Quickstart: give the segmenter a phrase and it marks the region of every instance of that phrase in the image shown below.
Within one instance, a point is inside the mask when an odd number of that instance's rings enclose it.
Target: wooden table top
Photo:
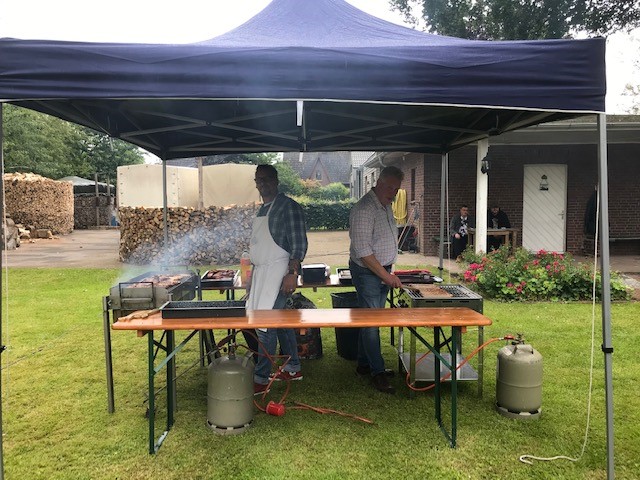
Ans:
[[[160,312],[154,313],[145,318],[136,318],[135,314],[121,318],[111,326],[115,330],[136,330],[140,331],[163,330],[199,330],[222,329],[273,328],[374,327],[437,327],[486,326],[491,324],[491,319],[468,308],[447,307],[440,308],[343,309],[257,310],[248,312],[246,316],[233,317],[182,318],[163,319]]]

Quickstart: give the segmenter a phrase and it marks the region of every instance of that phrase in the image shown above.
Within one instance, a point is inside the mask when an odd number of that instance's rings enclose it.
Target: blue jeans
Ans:
[[[254,374],[254,382],[261,384],[268,384],[272,365],[271,360],[264,355],[266,350],[268,354],[272,357],[276,354],[277,343],[279,342],[281,348],[284,355],[290,356],[290,359],[283,370],[290,372],[299,372],[301,369],[301,363],[298,355],[296,335],[294,329],[267,329],[267,331],[256,330],[257,335],[260,343],[258,347],[258,358]],[[275,302],[273,309],[283,309],[288,297],[280,292]]]
[[[384,308],[387,296],[389,290],[388,286],[382,283],[381,279],[370,270],[355,263],[351,260],[349,264],[353,283],[357,292],[359,308]],[[364,327],[360,329],[358,340],[358,357],[357,362],[359,366],[369,366],[373,377],[385,370],[384,360],[381,353],[380,333],[378,327]]]

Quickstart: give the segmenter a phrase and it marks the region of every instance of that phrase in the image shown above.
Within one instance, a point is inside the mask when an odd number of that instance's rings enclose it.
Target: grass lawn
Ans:
[[[339,410],[372,419],[374,426],[343,417],[291,409],[281,418],[257,413],[252,428],[242,435],[220,437],[206,427],[207,395],[206,369],[199,367],[197,342],[190,342],[178,356],[178,409],[174,426],[157,455],[147,454],[146,387],[146,340],[130,332],[112,332],[114,363],[116,413],[107,414],[101,300],[120,274],[119,270],[91,269],[9,269],[8,296],[3,292],[3,339],[8,348],[2,358],[4,457],[6,479],[211,479],[226,476],[238,479],[386,479],[390,478],[453,479],[513,478],[524,479],[606,479],[606,443],[603,363],[600,310],[596,311],[596,349],[591,423],[586,451],[580,462],[556,461],[524,465],[517,460],[521,454],[578,456],[581,449],[586,421],[590,353],[591,304],[504,304],[485,301],[485,314],[495,322],[485,330],[485,339],[520,332],[544,356],[543,413],[539,420],[529,422],[504,418],[494,410],[496,354],[504,342],[492,343],[485,351],[484,397],[479,399],[475,382],[460,385],[458,416],[458,448],[449,448],[434,419],[433,393],[425,392],[411,399],[401,377],[392,379],[399,392],[392,396],[379,393],[354,374],[355,364],[337,356],[333,329],[322,331],[324,355],[322,359],[303,361],[304,381],[293,383],[288,400]],[[640,334],[634,323],[640,316],[640,303],[613,304],[615,463],[617,479],[640,478],[640,368],[636,359]],[[328,291],[303,291],[320,309],[332,306]],[[387,329],[383,329],[383,351],[389,367],[397,365]],[[164,423],[164,391],[158,400],[158,434]],[[475,332],[469,332],[463,343],[467,353],[475,343]],[[187,334],[179,332],[178,342]]]

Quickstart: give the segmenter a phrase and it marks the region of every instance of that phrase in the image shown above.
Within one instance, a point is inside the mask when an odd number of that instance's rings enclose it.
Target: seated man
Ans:
[[[494,229],[511,228],[510,222],[506,213],[500,209],[500,207],[494,204],[491,207],[488,212],[487,229]],[[487,251],[495,250],[499,248],[504,240],[504,238],[495,236],[487,235]]]
[[[475,221],[473,217],[469,215],[469,209],[467,205],[463,205],[460,209],[460,213],[452,217],[449,227],[449,231],[452,248],[452,257],[458,259],[464,251],[468,242],[468,228],[475,228]]]

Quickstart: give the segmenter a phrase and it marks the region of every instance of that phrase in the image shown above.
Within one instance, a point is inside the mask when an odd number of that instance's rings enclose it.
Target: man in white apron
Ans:
[[[396,260],[398,251],[397,242],[398,231],[391,206],[403,179],[403,172],[396,167],[383,168],[375,187],[359,200],[350,212],[350,260],[349,264],[353,282],[356,289],[359,307],[364,308],[384,308],[389,288],[401,288],[402,284],[398,277],[390,272]],[[385,393],[394,393],[395,389],[387,379],[394,372],[386,370],[381,351],[379,327],[360,328],[358,340],[357,374],[370,376],[374,388]]]
[[[277,171],[272,165],[258,165],[255,176],[256,186],[264,202],[254,219],[250,244],[250,257],[253,265],[249,295],[246,305],[246,310],[279,309],[284,308],[287,298],[295,291],[302,262],[306,254],[308,244],[303,210],[299,204],[284,194],[278,192],[278,180]],[[283,354],[291,357],[276,380],[301,380],[302,376],[295,332],[293,329],[258,329],[257,335],[261,345],[254,375],[254,390],[257,395],[265,391],[270,380],[272,363],[264,354],[265,349],[270,356],[276,355],[276,346],[279,341]]]

